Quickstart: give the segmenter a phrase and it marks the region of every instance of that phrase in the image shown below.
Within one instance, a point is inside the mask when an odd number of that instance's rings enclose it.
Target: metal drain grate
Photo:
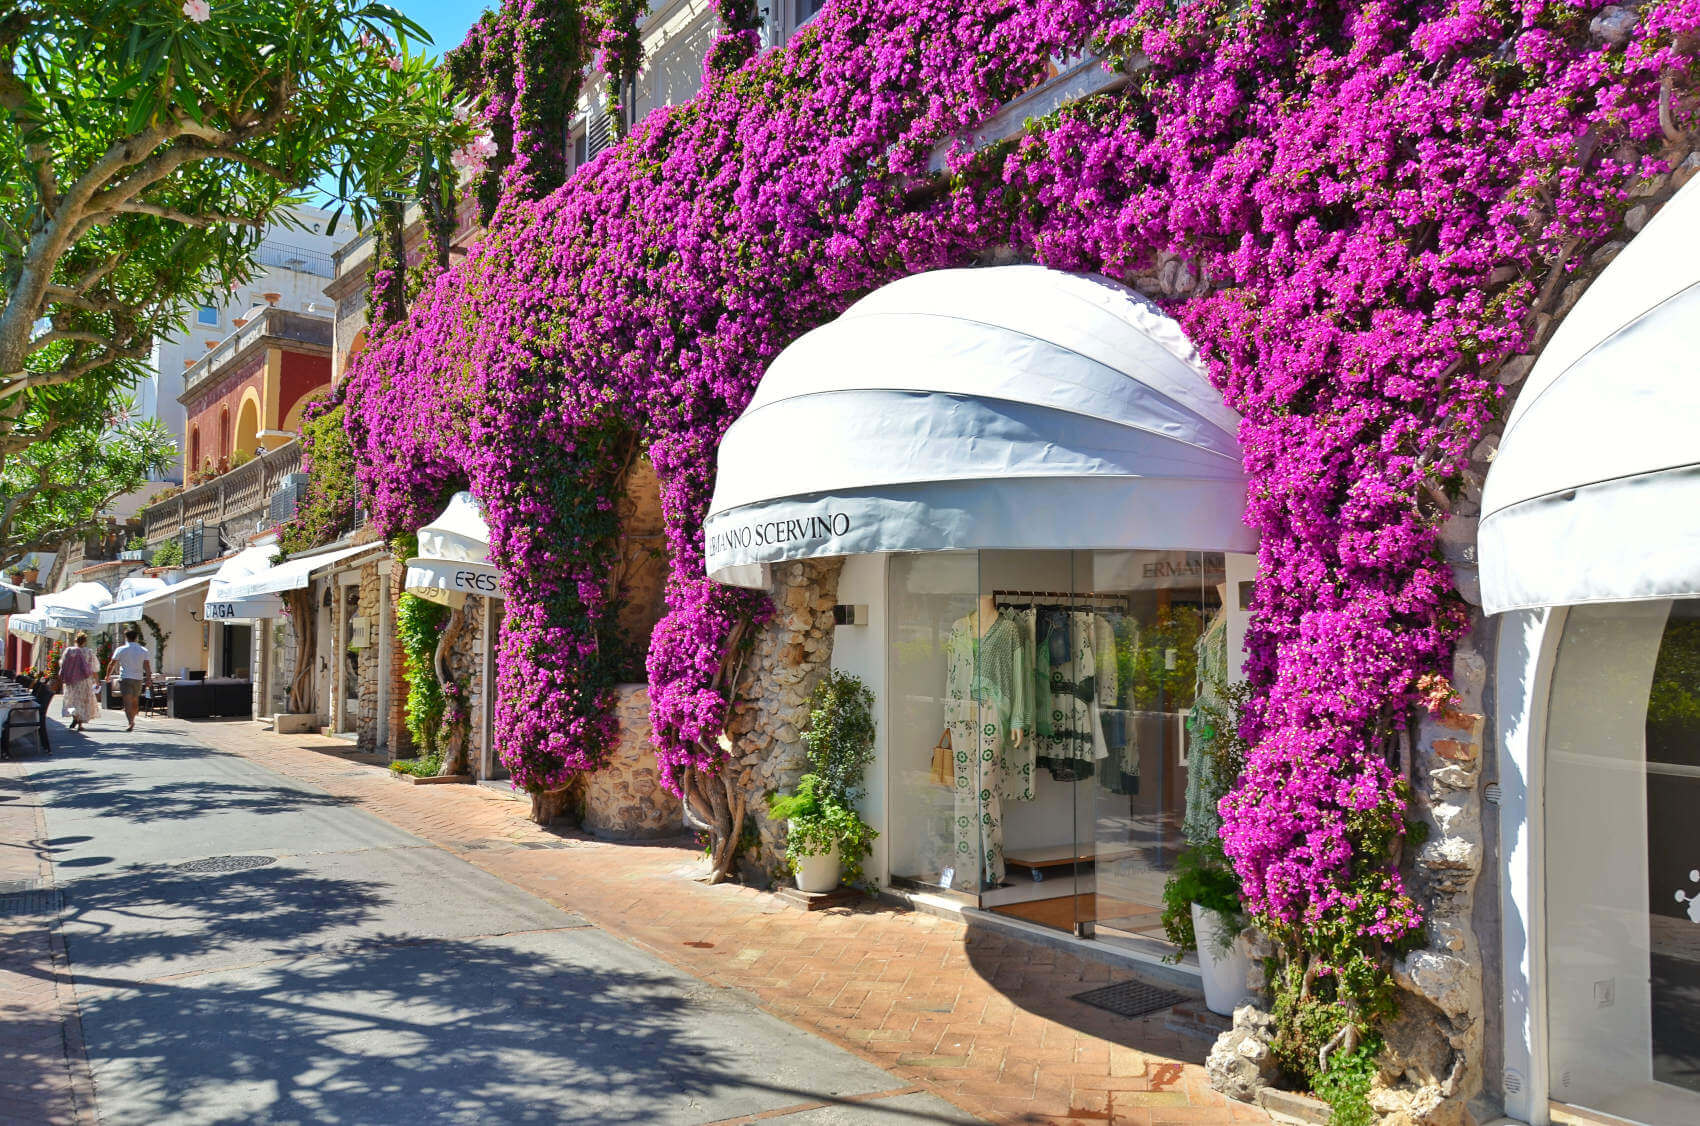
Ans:
[[[172,865],[173,870],[191,874],[227,874],[252,870],[277,863],[276,857],[253,855],[225,855],[205,858]]]
[[[1138,980],[1129,980],[1073,995],[1074,1000],[1129,1018],[1139,1017],[1171,1007],[1186,1000],[1186,995],[1167,990]]]
[[[62,893],[56,889],[40,889],[17,894],[0,896],[0,917],[14,917],[57,914],[62,906]]]

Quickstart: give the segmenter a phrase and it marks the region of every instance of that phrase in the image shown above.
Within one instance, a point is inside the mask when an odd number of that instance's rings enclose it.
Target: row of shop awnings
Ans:
[[[784,560],[883,552],[977,549],[1253,551],[1257,537],[1243,522],[1246,489],[1236,414],[1225,406],[1181,327],[1139,294],[1105,279],[1028,266],[934,271],[895,281],[796,341],[769,365],[747,409],[723,438],[705,536],[709,577],[732,585],[765,586],[765,566]]]
[[[204,620],[236,622],[273,618],[282,614],[284,594],[303,588],[340,565],[385,551],[383,543],[343,547],[274,564],[276,547],[251,547],[226,560],[215,573],[169,583],[157,577],[137,575],[125,579],[116,597],[99,583],[81,583],[60,593],[40,597],[31,612],[14,614],[8,621],[12,633],[40,637],[138,621],[161,605],[189,595],[205,598]],[[455,495],[441,516],[419,532],[420,556],[407,562],[406,588],[419,596],[448,605],[459,605],[467,595],[502,597],[500,574],[488,561],[488,530],[479,505],[469,492]]]

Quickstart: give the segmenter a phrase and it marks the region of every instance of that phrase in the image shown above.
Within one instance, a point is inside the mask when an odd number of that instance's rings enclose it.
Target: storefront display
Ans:
[[[893,555],[887,569],[890,654],[889,800],[891,804],[889,862],[894,883],[956,893],[980,906],[1083,935],[1104,928],[1135,935],[1155,935],[1164,874],[1180,850],[1188,784],[1184,729],[1204,663],[1218,668],[1226,653],[1226,558],[1220,553],[987,551]],[[949,745],[949,775],[937,769],[938,749]]]

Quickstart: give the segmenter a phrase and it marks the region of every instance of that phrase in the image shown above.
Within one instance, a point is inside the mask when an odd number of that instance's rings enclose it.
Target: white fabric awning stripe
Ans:
[[[118,624],[140,621],[152,605],[166,601],[172,601],[184,595],[204,591],[211,581],[211,576],[200,576],[172,584],[163,584],[153,589],[114,602],[98,611],[98,619],[101,624]]]
[[[722,582],[750,582],[765,562],[883,551],[1133,548],[1250,551],[1257,538],[1243,523],[1245,484],[1235,416],[1207,381],[1200,359],[1176,323],[1135,293],[1105,280],[1024,266],[935,272],[902,279],[861,300],[837,320],[805,335],[774,359],[745,412],[721,441],[715,492],[704,532],[709,575]]]
[[[223,583],[218,592],[220,600],[240,601],[264,595],[279,594],[307,587],[315,573],[363,554],[375,554],[387,549],[380,543],[354,546],[316,555],[293,558],[247,577],[231,579]]]
[[[98,625],[98,611],[113,601],[113,595],[103,584],[91,582],[83,582],[57,593],[43,597],[37,601],[37,609],[50,628],[66,631],[89,628]]]
[[[504,596],[499,569],[488,562],[489,532],[480,504],[470,491],[456,494],[438,517],[418,532],[420,557],[408,560],[404,583],[405,589],[416,596],[445,605],[459,606],[467,595],[500,598]]]
[[[1484,608],[1490,613],[1534,607],[1700,595],[1700,180],[1684,187],[1604,271],[1565,318],[1535,365],[1513,409],[1483,490],[1478,552]]]
[[[40,638],[49,636],[54,631],[40,610],[36,610],[25,614],[13,615],[8,619],[8,628],[9,632],[23,636]]]
[[[442,559],[421,558],[408,560],[405,577],[405,589],[416,596],[445,605],[458,606],[467,594],[496,598],[504,597],[499,570],[491,564]]]

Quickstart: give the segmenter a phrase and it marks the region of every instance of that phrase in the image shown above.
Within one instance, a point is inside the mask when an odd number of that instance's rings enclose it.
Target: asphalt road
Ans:
[[[55,880],[65,896],[63,923],[102,1124],[411,1123],[709,1123],[814,1103],[830,1105],[778,1116],[784,1124],[879,1126],[972,1121],[938,1098],[916,1094],[856,1099],[905,1087],[898,1078],[705,983],[369,814],[240,758],[142,730],[127,736],[109,711],[86,737],[56,729],[53,758],[28,761],[28,779],[45,801]]]

